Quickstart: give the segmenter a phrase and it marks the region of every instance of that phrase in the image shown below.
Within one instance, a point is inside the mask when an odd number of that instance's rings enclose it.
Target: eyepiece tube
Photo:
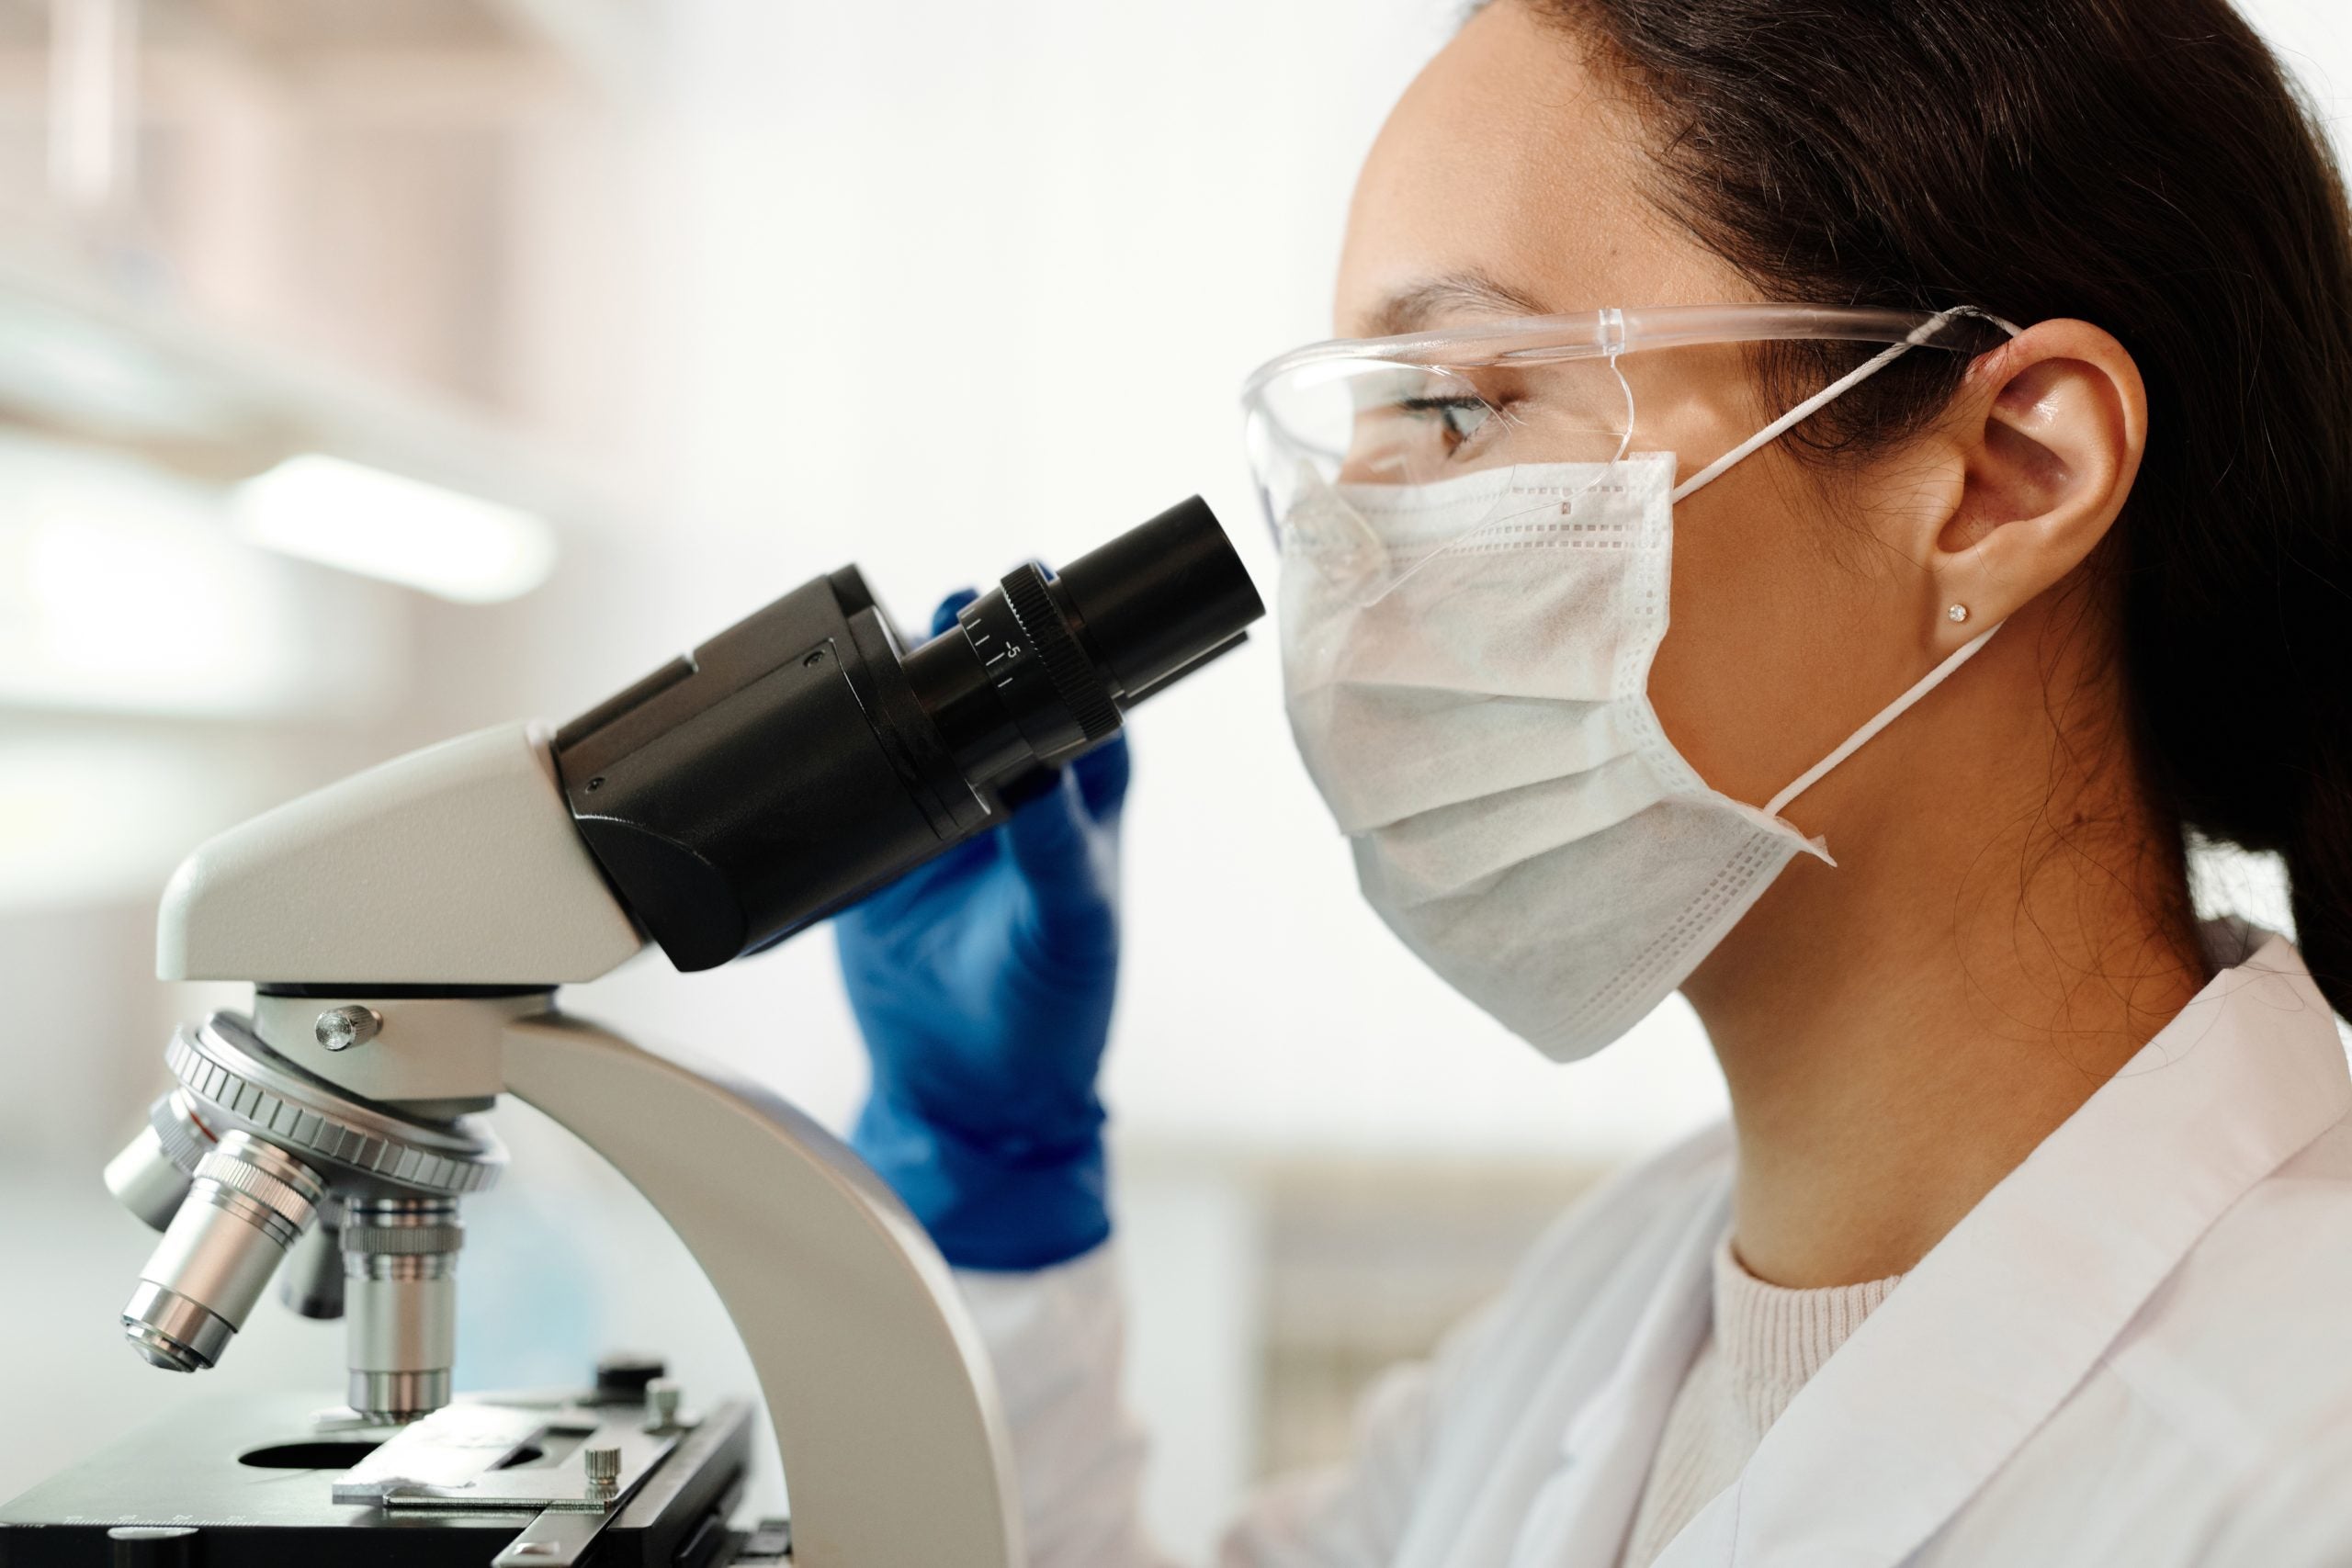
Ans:
[[[1038,764],[1058,762],[1119,729],[1126,709],[1238,638],[1265,610],[1240,561],[1209,507],[1194,496],[1078,558],[1054,576],[1035,564],[1020,567],[957,615],[958,625],[906,657],[906,676],[966,777],[977,784],[1005,781]]]
[[[1265,609],[1214,514],[1194,497],[1070,562],[1057,576],[1034,562],[1019,567],[959,613],[956,626],[910,650],[853,568],[811,581],[563,727],[554,737],[554,760],[582,840],[631,913],[683,971],[707,968],[777,942],[999,821],[1040,769],[1065,761],[1118,730],[1127,708],[1239,640]]]
[[[1196,495],[1067,564],[1056,582],[1077,620],[1080,637],[1112,671],[1125,699],[1149,692],[1232,638],[1264,614],[1264,606],[1213,513]]]

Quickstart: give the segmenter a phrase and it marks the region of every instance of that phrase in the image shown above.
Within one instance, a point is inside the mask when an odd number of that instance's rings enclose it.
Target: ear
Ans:
[[[1949,652],[2008,617],[2067,576],[2089,556],[2120,515],[2144,452],[2147,415],[2144,386],[2132,356],[2112,334],[2078,320],[2045,321],[1974,362],[1942,433],[1959,469],[1957,486],[1939,487],[1946,501],[1941,518],[1921,518],[1936,531],[1918,558],[1926,567],[1925,630],[1933,648]],[[1952,619],[1952,606],[1965,608],[1965,619]]]

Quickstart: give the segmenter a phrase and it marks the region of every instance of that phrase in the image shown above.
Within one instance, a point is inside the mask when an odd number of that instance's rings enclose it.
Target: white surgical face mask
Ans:
[[[1346,573],[1285,557],[1280,609],[1288,713],[1306,767],[1351,842],[1363,893],[1393,931],[1441,976],[1544,1053],[1563,1062],[1588,1055],[1623,1033],[1679,986],[1797,853],[1829,854],[1777,815],[1790,800],[1939,682],[1993,635],[1980,635],[1761,810],[1712,790],[1668,739],[1647,694],[1647,674],[1667,626],[1673,504],[1826,400],[1815,400],[1676,491],[1672,454],[1636,455],[1613,462],[1511,467],[1425,486],[1340,485],[1301,502],[1300,551],[1320,539],[1379,540],[1382,551],[1413,551],[1421,540],[1453,540],[1367,601]]]

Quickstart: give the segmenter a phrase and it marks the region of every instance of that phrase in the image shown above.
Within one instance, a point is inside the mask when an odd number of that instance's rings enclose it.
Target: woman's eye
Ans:
[[[1398,404],[1399,412],[1431,423],[1438,431],[1449,455],[1467,444],[1487,425],[1494,412],[1481,398],[1456,395],[1408,399]]]
[[[1497,403],[1459,377],[1419,372],[1359,379],[1354,387],[1351,424],[1340,474],[1354,482],[1390,483],[1427,482],[1448,476],[1493,442],[1509,415],[1500,415]]]

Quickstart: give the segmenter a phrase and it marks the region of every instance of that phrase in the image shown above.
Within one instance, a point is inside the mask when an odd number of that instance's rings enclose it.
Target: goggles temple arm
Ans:
[[[1957,316],[1975,311],[1944,310],[1919,325],[1902,342],[1894,344],[1761,429],[1680,484],[1672,491],[1671,502],[1678,504],[1758,451],[1775,441],[1917,346],[1927,343]]]

